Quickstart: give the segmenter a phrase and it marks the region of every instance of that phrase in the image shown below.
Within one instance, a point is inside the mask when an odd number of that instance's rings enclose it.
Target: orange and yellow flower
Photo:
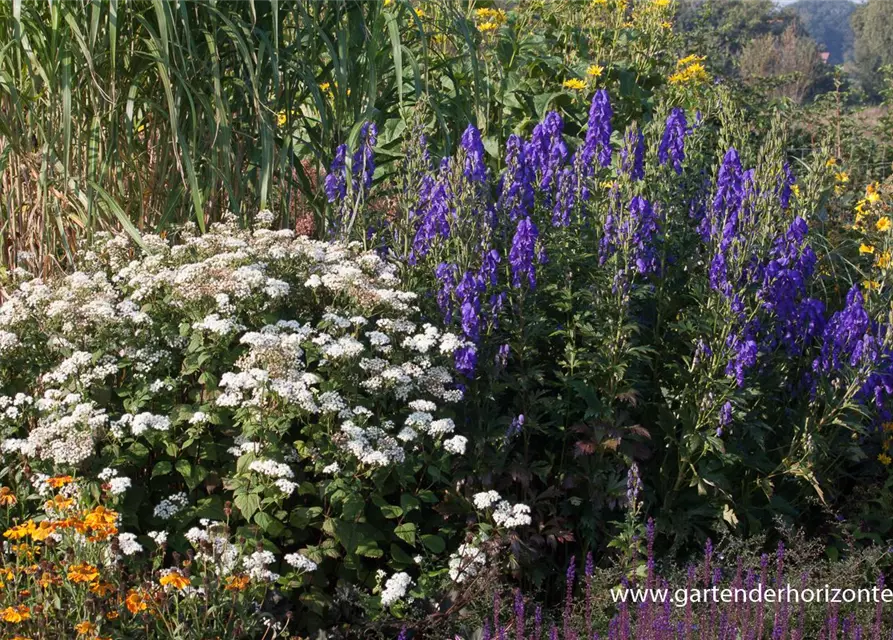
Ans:
[[[96,625],[88,621],[83,621],[74,626],[75,631],[80,635],[95,634],[97,629]]]
[[[63,487],[74,482],[74,478],[68,474],[63,476],[58,476],[49,478],[44,482],[51,487],[57,489]]]
[[[16,497],[11,488],[3,486],[5,487],[0,487],[0,507],[11,507],[16,505],[18,501]]]
[[[242,591],[249,585],[249,577],[244,575],[240,576],[229,576],[224,589],[227,591]]]
[[[163,586],[170,586],[179,590],[183,590],[190,585],[189,579],[178,571],[174,570],[162,577],[158,582]]]
[[[125,599],[125,606],[131,614],[136,614],[147,610],[148,606],[148,600],[147,596],[140,592],[135,590],[130,590]]]
[[[10,606],[4,609],[0,610],[0,619],[7,623],[17,624],[31,618],[30,608],[25,605],[19,605],[14,607]]]
[[[92,565],[85,563],[73,565],[67,570],[67,576],[70,581],[77,583],[91,583],[97,580],[100,574],[98,568]]]

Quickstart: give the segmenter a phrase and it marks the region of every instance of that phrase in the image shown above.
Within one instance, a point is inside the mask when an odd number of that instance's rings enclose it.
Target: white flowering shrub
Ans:
[[[289,563],[302,569],[318,565],[313,585],[302,599],[310,611],[321,613],[336,576],[374,590],[377,570],[392,576],[378,601],[387,608],[402,598],[412,586],[406,570],[418,564],[421,554],[445,567],[462,540],[462,524],[438,507],[455,484],[451,473],[469,442],[452,421],[450,405],[463,397],[451,374],[453,353],[464,341],[420,319],[414,294],[398,289],[394,268],[376,255],[352,246],[313,241],[288,231],[244,230],[221,223],[199,237],[186,228],[175,239],[147,236],[141,249],[122,236],[102,236],[84,254],[80,270],[50,283],[24,276],[0,309],[0,435],[5,475],[16,479],[20,496],[32,477],[71,473],[97,494],[115,500],[132,537],[120,542],[123,549],[162,544],[185,553],[207,535],[200,522],[227,520],[244,538],[259,537]],[[288,573],[268,552],[259,550],[242,569],[260,575]],[[507,504],[494,504],[496,516],[515,522],[530,516]]]

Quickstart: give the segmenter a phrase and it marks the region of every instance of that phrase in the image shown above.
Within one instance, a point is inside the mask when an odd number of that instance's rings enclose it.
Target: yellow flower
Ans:
[[[681,68],[690,65],[694,63],[699,63],[705,61],[706,57],[692,54],[681,59],[677,61],[677,68]]]
[[[189,579],[184,576],[180,572],[175,570],[163,576],[158,582],[163,586],[170,586],[180,590],[185,589],[190,583]]]
[[[384,0],[383,6],[386,7],[387,7],[393,4],[393,0]]]
[[[697,84],[706,82],[709,78],[706,69],[702,63],[698,60],[704,59],[697,56],[689,56],[677,62],[677,67],[684,67],[679,71],[669,76],[668,80],[672,84]]]
[[[881,284],[879,282],[871,280],[864,280],[862,284],[867,291],[876,290],[880,289]]]
[[[847,172],[843,171],[844,172],[839,172],[835,174],[835,178],[837,182],[842,184],[849,182],[849,177]]]
[[[96,630],[96,625],[88,621],[82,621],[81,623],[77,624],[74,628],[79,635],[94,634]]]
[[[830,167],[834,166],[838,163],[837,162],[836,158],[831,157],[833,158],[829,158],[826,162],[826,167]]]
[[[869,203],[874,204],[880,201],[880,195],[876,192],[874,192],[866,194],[866,199]]]
[[[12,540],[18,540],[29,536],[35,530],[35,526],[33,520],[29,520],[22,524],[12,527],[4,532],[3,536]]]
[[[287,115],[285,111],[284,110],[277,113],[277,125],[280,127],[284,126],[287,122]]]
[[[5,507],[11,507],[17,505],[17,499],[11,488],[3,486],[5,487],[0,488],[0,506]]]
[[[600,65],[595,64],[589,66],[586,71],[586,74],[591,77],[599,77],[603,74],[604,67]]]
[[[494,23],[498,26],[506,21],[506,12],[500,9],[486,8],[480,8],[475,11],[475,15],[480,22],[489,22]]]
[[[875,263],[878,268],[885,269],[890,266],[891,260],[891,251],[886,251],[881,253],[876,256],[876,261]]]
[[[657,7],[662,8],[669,6],[670,2],[670,0],[654,0],[653,4]]]
[[[861,243],[859,249],[860,254],[874,254],[875,250],[875,247],[871,245],[867,245],[863,243]]]
[[[878,232],[885,232],[891,229],[893,226],[889,217],[885,216],[878,219],[875,226]]]
[[[423,9],[419,7],[415,7],[417,8],[414,8],[416,14],[420,19],[426,17],[426,15]]]
[[[495,31],[499,28],[498,24],[494,22],[485,22],[478,25],[478,30],[483,33],[489,33]]]
[[[882,453],[877,456],[877,460],[885,466],[889,466],[893,460],[890,456],[884,453]]]
[[[105,616],[107,620],[114,620],[118,618],[120,614],[116,611],[109,611]]]
[[[70,581],[76,583],[91,583],[95,581],[99,578],[99,572],[97,567],[86,563],[72,565],[67,572],[67,576]]]
[[[665,21],[661,22],[661,27],[665,29],[671,29],[672,27],[672,23],[668,21]]]
[[[565,88],[578,91],[586,88],[586,84],[581,80],[575,78],[564,81],[563,86]]]
[[[19,605],[15,607],[10,606],[0,611],[0,619],[6,622],[17,624],[23,621],[30,619],[30,608],[24,605]]]
[[[795,184],[791,186],[792,193],[793,193],[795,197],[799,198],[800,196],[800,189],[799,185]]]

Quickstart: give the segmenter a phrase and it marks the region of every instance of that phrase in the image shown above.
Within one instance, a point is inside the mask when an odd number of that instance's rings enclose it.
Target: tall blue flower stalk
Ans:
[[[590,107],[587,131],[582,152],[584,165],[587,169],[587,176],[592,174],[594,170],[593,163],[596,158],[601,167],[607,167],[611,164],[612,148],[610,140],[612,131],[612,122],[613,112],[607,91],[602,89],[595,93]]]
[[[687,134],[687,123],[684,110],[678,107],[672,109],[666,121],[665,127],[658,150],[658,160],[661,167],[669,162],[676,174],[681,176],[682,170],[682,165],[685,159],[685,138]]]

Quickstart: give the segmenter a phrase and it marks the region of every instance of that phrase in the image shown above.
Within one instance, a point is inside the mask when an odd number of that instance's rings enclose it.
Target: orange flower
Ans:
[[[3,536],[12,540],[16,540],[24,538],[32,534],[35,528],[34,522],[31,519],[26,522],[12,527],[4,532]]]
[[[242,591],[248,586],[249,580],[248,576],[243,575],[241,576],[230,576],[227,580],[225,587],[225,591]]]
[[[45,506],[46,510],[64,511],[71,507],[74,502],[74,498],[67,498],[61,495],[55,495],[52,500],[46,501]]]
[[[17,505],[17,498],[9,487],[0,487],[0,506],[5,507],[11,507]]]
[[[53,586],[61,584],[61,579],[60,577],[49,572],[44,572],[38,580],[38,584],[43,588],[47,588]]]
[[[96,625],[88,621],[84,621],[74,626],[74,628],[78,633],[79,635],[94,634],[97,628]]]
[[[46,482],[50,487],[55,488],[61,488],[68,484],[72,483],[75,479],[69,475],[63,476],[58,476],[46,479]]]
[[[99,571],[95,566],[84,563],[82,564],[73,565],[68,569],[67,576],[70,581],[77,583],[91,583],[99,578]]]
[[[116,611],[108,611],[105,616],[107,620],[114,620],[118,618],[120,614]]]
[[[0,611],[0,617],[3,621],[15,624],[30,619],[30,608],[24,605],[19,605],[15,607],[10,606]]]
[[[116,525],[119,514],[115,511],[106,508],[102,506],[97,506],[91,511],[84,514],[83,519],[83,525],[92,532],[87,541],[95,542],[103,540],[114,535],[118,532]]]
[[[125,605],[130,613],[135,614],[144,611],[148,608],[148,598],[143,594],[137,591],[131,590],[128,593],[125,599]]]
[[[89,588],[91,592],[101,597],[103,597],[114,590],[114,584],[110,582],[98,580],[90,584]]]
[[[190,585],[190,580],[183,575],[178,571],[174,570],[163,576],[158,582],[163,586],[171,586],[181,591]]]

